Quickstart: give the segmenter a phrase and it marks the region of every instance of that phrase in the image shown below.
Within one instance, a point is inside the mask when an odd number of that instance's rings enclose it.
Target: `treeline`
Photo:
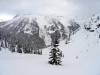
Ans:
[[[1,29],[0,30],[0,47],[10,48],[8,49],[12,52],[24,53],[28,53],[41,54],[42,54],[42,48],[45,48],[46,46],[44,40],[41,38],[40,38],[38,34],[30,35],[23,32],[18,33],[8,32],[7,30]]]

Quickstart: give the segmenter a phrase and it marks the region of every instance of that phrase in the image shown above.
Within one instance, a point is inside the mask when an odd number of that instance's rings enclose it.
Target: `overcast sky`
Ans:
[[[83,18],[91,16],[93,14],[99,14],[100,10],[100,0],[0,0],[0,19],[8,19],[13,18],[11,17],[17,14],[26,14],[41,15],[50,15],[61,16],[65,16],[69,18],[77,16],[78,17]]]

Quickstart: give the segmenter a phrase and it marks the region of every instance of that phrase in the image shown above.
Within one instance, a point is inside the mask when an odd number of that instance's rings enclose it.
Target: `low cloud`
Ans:
[[[83,17],[86,16],[91,15],[95,13],[99,13],[100,11],[100,7],[99,9],[100,4],[100,0],[0,0],[0,14],[7,14],[11,15],[20,14],[26,14],[41,15],[50,15],[61,16],[65,16],[69,18],[75,16]]]

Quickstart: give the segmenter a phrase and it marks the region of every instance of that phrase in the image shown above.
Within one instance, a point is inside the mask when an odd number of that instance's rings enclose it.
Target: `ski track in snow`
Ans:
[[[83,30],[82,30],[77,33],[75,34],[77,35],[72,36],[72,38],[69,44],[67,45],[64,44],[64,41],[61,42],[59,48],[63,51],[64,55],[63,61],[61,66],[57,66],[48,64],[50,47],[43,50],[43,55],[27,54],[10,53],[8,50],[3,48],[1,52],[0,53],[0,75],[100,75],[100,49],[99,51],[100,44],[100,40],[96,38],[96,33],[88,33]]]

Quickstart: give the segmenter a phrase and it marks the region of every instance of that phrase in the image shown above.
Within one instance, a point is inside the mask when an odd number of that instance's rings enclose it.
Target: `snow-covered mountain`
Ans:
[[[95,23],[95,17],[93,21],[91,19],[87,21],[87,23],[81,27],[79,31],[74,35],[71,36],[70,43],[66,44],[65,45],[65,41],[61,41],[58,47],[64,54],[64,56],[62,64],[64,66],[56,66],[47,64],[49,55],[49,51],[50,51],[49,47],[43,49],[43,54],[42,56],[31,54],[25,54],[11,53],[8,48],[1,48],[0,55],[0,67],[2,67],[0,70],[0,74],[5,75],[23,75],[21,74],[28,75],[34,75],[32,74],[41,75],[67,75],[100,75],[100,40],[99,35],[100,35],[98,31],[100,29],[99,26],[99,22],[100,20],[98,20],[98,23]],[[27,32],[21,31],[20,30],[15,32],[20,40],[18,40],[22,42],[18,42],[16,42],[23,45],[23,47],[23,49],[27,49],[25,48],[24,47],[24,46],[27,46],[29,51],[30,49],[30,43],[34,42],[36,42],[31,45],[34,46],[34,48],[39,47],[40,49],[40,44],[43,44],[43,40],[42,42],[38,42],[42,40],[41,38],[47,38],[49,40],[47,36],[55,32],[51,29],[52,25],[44,25],[44,27],[42,27],[42,23],[40,23],[41,25],[41,27],[39,26],[39,18],[37,21],[36,17],[34,20],[38,26],[34,26],[37,28],[39,27],[39,34],[38,38],[37,35],[31,33],[31,34]],[[2,32],[2,30],[1,29],[11,25],[12,28],[13,26],[14,25],[10,23],[9,25],[7,24],[1,27],[0,32]],[[29,35],[31,35],[36,36],[33,41],[30,39],[34,38]],[[16,41],[12,41],[12,42],[14,45]],[[27,42],[27,41],[31,41],[33,42],[27,43]],[[6,28],[9,30],[10,28],[11,27]],[[13,38],[13,40],[16,40],[16,38]],[[23,37],[24,35],[25,39],[23,39]],[[7,32],[4,29],[5,33]],[[24,40],[25,42],[23,42],[21,41]],[[40,39],[37,41],[35,40]],[[24,29],[25,28],[21,29],[24,30]],[[25,35],[23,34],[24,32],[25,34]],[[20,36],[18,36],[19,35],[20,33]],[[16,35],[12,36],[13,37]],[[25,43],[27,44],[22,44]],[[33,45],[36,44],[35,46]],[[39,44],[38,46],[36,45]],[[18,67],[21,66],[23,67]],[[44,19],[40,19],[42,20]],[[44,21],[40,21],[42,22]],[[90,23],[91,21],[91,25]],[[71,29],[73,29],[72,27]],[[14,30],[10,30],[12,31]],[[12,33],[14,32],[10,32]],[[40,36],[41,33],[41,37]],[[5,36],[4,34],[3,36]],[[8,36],[7,38],[9,38]],[[27,39],[28,37],[29,39]],[[13,47],[12,45],[11,47]],[[47,27],[48,26],[50,27]],[[50,39],[50,36],[49,37]]]
[[[15,51],[16,46],[18,51],[19,50],[18,52],[22,52],[24,50],[25,53],[29,53],[33,51],[34,50],[36,50],[44,48],[48,46],[49,45],[51,45],[51,39],[55,37],[56,34],[57,33],[57,34],[61,35],[59,37],[60,39],[60,37],[64,39],[66,38],[65,28],[63,24],[59,21],[58,17],[54,18],[53,17],[41,16],[24,15],[23,15],[16,15],[12,20],[8,21],[5,23],[0,25],[0,33],[1,45],[4,46],[8,47],[12,50],[10,51],[14,50]],[[56,33],[55,33],[52,32],[55,32],[56,31]],[[53,37],[50,36],[54,35],[53,36]],[[6,42],[3,42],[4,41]],[[2,45],[3,44],[5,45]]]
[[[85,24],[86,27],[91,28],[91,30],[94,30],[98,28],[100,23],[100,16],[98,15],[94,15],[88,19]]]
[[[43,16],[38,16],[26,15],[22,15],[18,16],[19,15],[15,16],[12,20],[9,21],[5,24],[0,27],[12,33],[18,33],[22,32],[27,34],[31,34],[32,35],[37,34],[41,37],[43,37],[43,35],[47,35],[45,34],[50,33],[56,30],[59,30],[61,34],[61,36],[63,36],[63,38],[66,36],[65,31],[65,29],[64,25],[59,19],[59,17],[55,17]],[[65,36],[64,36],[62,35],[65,35]]]
[[[84,27],[87,31],[92,32],[96,32],[99,38],[100,38],[100,15],[93,15],[92,17],[87,20],[87,22],[85,22]]]
[[[2,25],[0,25],[1,30],[0,28],[1,34],[0,32],[1,38],[0,36],[1,40],[7,41],[5,42],[7,43],[6,47],[10,46],[13,51],[13,47],[15,50],[15,47],[20,47],[21,50],[17,52],[21,52],[26,49],[25,54],[27,50],[27,52],[33,52],[31,51],[41,49],[47,47],[51,45],[51,42],[54,42],[55,39],[65,40],[69,41],[66,39],[68,39],[70,34],[77,30],[80,26],[75,22],[70,23],[72,24],[67,23],[66,18],[59,16],[61,17],[57,16],[56,17],[54,16],[41,16],[25,15],[16,15],[13,19],[8,21]]]
[[[83,28],[81,28],[75,35],[71,36],[71,39],[69,44],[64,44],[65,41],[61,41],[58,47],[64,54],[63,63],[62,61],[62,66],[49,65],[47,62],[48,62],[49,54],[50,49],[48,48],[43,49],[43,55],[39,56],[41,55],[28,54],[24,54],[12,53],[11,52],[7,50],[9,49],[2,48],[2,51],[0,51],[0,66],[1,68],[0,73],[3,75],[23,75],[21,74],[28,75],[34,75],[32,74],[41,75],[67,75],[99,75],[100,73],[100,39],[95,35],[99,35],[98,34],[95,30],[95,32],[90,32]],[[21,66],[23,67],[18,67]]]
[[[56,26],[60,29],[62,28],[63,24],[64,23],[60,22],[59,17],[54,17],[44,16],[40,16],[26,15],[19,15],[21,16],[16,16],[11,20],[7,22],[7,23],[0,27],[6,28],[4,29],[9,30],[11,30],[12,32],[12,30],[16,32],[20,32],[23,31],[25,33],[33,34],[32,31],[33,33],[36,29],[36,31],[39,30],[35,28],[45,29],[45,27]]]

